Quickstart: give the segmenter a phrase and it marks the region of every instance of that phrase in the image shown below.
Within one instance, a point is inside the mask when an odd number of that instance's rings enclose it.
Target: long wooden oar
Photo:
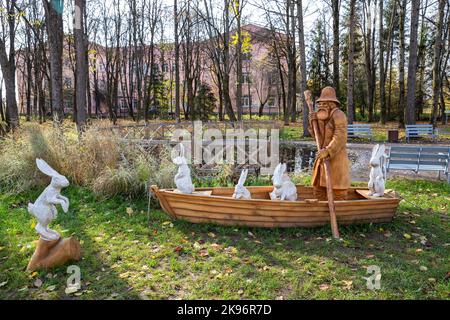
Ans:
[[[332,180],[329,159],[323,159],[326,178],[327,195],[330,217],[332,234],[334,239],[340,239],[339,234],[335,208],[334,199],[334,195],[332,187]],[[322,150],[321,149],[320,140],[317,120],[312,121],[313,129],[315,134],[314,134],[318,151]],[[311,91],[304,91],[304,95],[309,108],[310,112],[314,112],[313,104],[311,98]]]

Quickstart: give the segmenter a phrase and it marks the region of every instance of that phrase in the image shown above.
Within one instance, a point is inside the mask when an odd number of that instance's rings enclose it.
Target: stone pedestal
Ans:
[[[81,259],[81,247],[79,241],[73,237],[64,239],[60,239],[52,241],[47,241],[40,238],[35,251],[28,265],[27,270],[30,271],[34,271],[40,269],[48,269],[62,265],[69,261],[73,260],[77,261]]]

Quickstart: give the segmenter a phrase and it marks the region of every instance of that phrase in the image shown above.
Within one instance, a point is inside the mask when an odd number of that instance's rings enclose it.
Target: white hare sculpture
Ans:
[[[36,164],[40,171],[52,178],[50,185],[46,188],[34,203],[28,203],[28,212],[36,218],[38,222],[35,228],[43,240],[49,241],[58,240],[60,237],[59,233],[53,230],[48,227],[52,220],[56,219],[57,215],[57,209],[55,205],[60,204],[62,207],[64,212],[67,212],[69,207],[69,199],[60,194],[62,188],[69,186],[69,182],[66,177],[61,175],[47,164],[43,159],[36,159]]]
[[[251,194],[249,190],[244,186],[248,173],[248,169],[244,169],[241,173],[238,183],[235,187],[235,191],[232,197],[236,199],[241,199],[250,200],[251,198]]]
[[[286,172],[287,169],[286,164],[279,163],[275,169],[274,174],[272,179],[274,188],[273,192],[270,193],[271,200],[279,200],[296,201],[298,196],[297,195],[297,189],[294,183],[290,179]]]
[[[385,153],[385,145],[377,145],[373,148],[372,155],[370,161],[371,170],[370,173],[370,179],[368,185],[370,191],[369,195],[376,197],[383,197],[385,191],[386,169],[386,159],[387,157]]]
[[[180,143],[180,155],[173,159],[173,163],[178,166],[178,171],[175,176],[174,181],[176,185],[178,191],[184,194],[192,194],[195,190],[194,186],[191,179],[191,173],[186,161],[184,147],[182,143]]]

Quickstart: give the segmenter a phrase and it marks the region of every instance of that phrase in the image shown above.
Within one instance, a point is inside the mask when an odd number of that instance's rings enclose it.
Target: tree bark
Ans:
[[[441,76],[440,76],[442,53],[443,41],[442,37],[443,29],[444,11],[447,0],[439,0],[439,6],[436,24],[436,38],[434,46],[433,67],[433,81],[432,85],[433,91],[433,106],[431,122],[435,128],[437,124],[438,107],[440,95],[441,85]]]
[[[16,53],[14,45],[16,32],[15,11],[14,6],[11,0],[6,0],[6,11],[7,17],[6,22],[8,26],[9,48],[9,52],[7,53],[5,38],[0,38],[0,65],[2,73],[6,92],[5,91],[6,99],[6,107],[5,118],[8,130],[14,131],[19,125],[19,117],[16,98],[16,60],[15,62]]]
[[[354,45],[355,37],[355,12],[356,0],[351,0],[350,3],[349,29],[349,38],[348,69],[348,73],[347,100],[347,116],[349,124],[353,124],[354,118],[354,49],[355,43]]]
[[[333,24],[333,87],[335,88],[337,96],[339,100],[340,94],[340,84],[339,63],[339,46],[340,42],[339,29],[339,14],[340,0],[332,0]]]
[[[380,72],[379,70],[380,76],[380,100],[381,120],[381,124],[386,124],[386,91],[385,89],[386,83],[384,63],[384,53],[385,49],[384,40],[384,27],[383,23],[384,5],[384,0],[379,0],[379,40],[379,64]]]
[[[242,103],[242,45],[242,41],[241,18],[241,5],[240,0],[234,0],[233,3],[237,25],[237,29],[236,31],[237,35],[236,56],[236,105],[238,116],[238,121],[241,121],[243,112]]]
[[[179,37],[179,33],[178,20],[179,22],[178,9],[177,4],[178,0],[174,0],[174,23],[175,45],[175,113],[176,121],[178,122],[182,121],[180,119],[180,71],[179,67],[180,59]]]
[[[300,92],[302,93],[307,90],[307,71],[306,62],[305,41],[304,28],[303,13],[303,9],[302,0],[297,0],[297,11],[299,44],[300,66]],[[311,135],[309,129],[309,109],[303,94],[299,96],[301,96],[303,119],[302,123],[303,125],[303,137],[310,137]]]
[[[407,94],[406,112],[405,116],[406,124],[410,125],[415,123],[415,103],[416,77],[418,54],[418,30],[419,18],[420,0],[412,0],[411,11],[410,43],[409,62],[408,71]]]
[[[400,127],[404,129],[405,119],[406,102],[405,89],[405,32],[406,16],[406,12],[407,0],[401,0],[400,12],[399,31],[399,91],[398,114]]]
[[[76,122],[79,131],[82,131],[86,123],[87,83],[87,70],[86,51],[87,53],[84,29],[84,12],[86,4],[86,0],[75,0],[75,15],[74,36],[75,40],[76,70],[76,100],[77,104],[76,108],[77,112]]]
[[[63,46],[64,37],[62,12],[64,4],[64,0],[51,0],[53,1],[43,0],[45,11],[47,29],[49,44],[50,60],[52,95],[51,97],[54,114],[54,121],[56,125],[63,121],[64,117],[63,98],[62,64]]]

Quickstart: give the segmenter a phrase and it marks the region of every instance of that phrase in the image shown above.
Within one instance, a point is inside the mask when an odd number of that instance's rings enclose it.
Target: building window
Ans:
[[[242,83],[245,84],[249,84],[251,83],[250,79],[250,75],[249,72],[243,72],[242,75]]]
[[[241,102],[242,107],[247,108],[250,106],[250,97],[248,95],[244,95],[242,98],[242,104]]]
[[[169,72],[169,65],[167,63],[163,63],[162,66],[162,72],[166,73]]]

